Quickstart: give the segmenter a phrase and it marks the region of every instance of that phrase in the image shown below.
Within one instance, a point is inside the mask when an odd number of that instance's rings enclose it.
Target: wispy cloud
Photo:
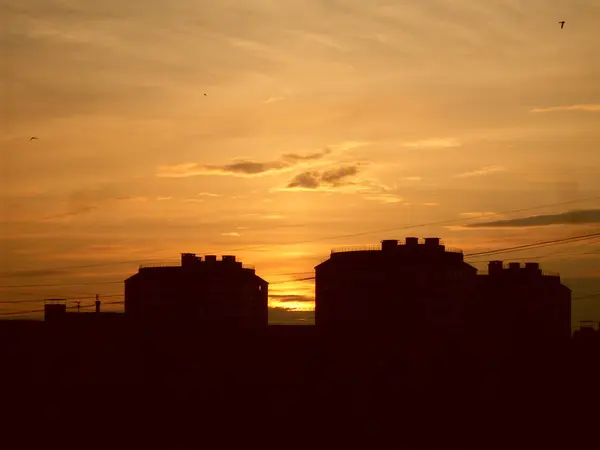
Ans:
[[[578,105],[559,106],[539,108],[534,108],[529,111],[532,113],[541,113],[558,112],[569,111],[592,112],[600,112],[600,104],[576,104]]]
[[[266,214],[252,213],[248,213],[246,214],[242,214],[241,217],[253,217],[271,220],[283,219],[285,216],[277,214]]]
[[[440,203],[436,202],[426,202],[421,205],[425,206],[429,206],[431,207],[436,206],[440,206]]]
[[[271,97],[265,100],[263,103],[267,104],[277,102],[279,102],[285,99],[285,97],[281,96],[279,97]]]
[[[203,165],[196,163],[188,163],[173,165],[168,165],[160,166],[157,176],[162,177],[169,177],[173,178],[203,175],[222,175],[248,177],[252,177],[281,172],[288,171],[301,164],[313,162],[323,158],[333,151],[329,148],[323,150],[307,154],[299,154],[291,153],[283,154],[276,160],[262,162],[238,159],[229,164],[221,165]]]
[[[139,198],[128,196],[117,196],[113,189],[106,187],[94,188],[76,190],[71,193],[67,202],[66,212],[46,217],[42,220],[63,219],[88,213],[98,208],[102,205],[111,200],[133,200]]]
[[[462,212],[464,213],[460,213],[459,215],[466,218],[470,218],[481,217],[489,215],[494,215],[497,213],[493,212]]]
[[[302,295],[296,295],[292,294],[288,295],[283,295],[271,294],[269,297],[269,308],[281,308],[290,311],[314,311],[315,308],[314,299],[308,296]]]
[[[205,192],[201,192],[197,194],[197,196],[204,197],[221,197],[221,195],[220,194]]]
[[[471,177],[482,176],[487,175],[493,173],[502,172],[506,170],[503,166],[487,166],[480,169],[456,175],[455,178],[466,178]]]
[[[10,272],[5,275],[0,274],[0,277],[11,277],[26,278],[30,277],[35,278],[40,277],[60,275],[64,275],[66,273],[62,270],[46,269],[40,269],[36,270],[22,270]]]
[[[406,177],[402,178],[403,180],[408,181],[421,181],[422,179],[422,177],[416,176],[408,176],[410,177]]]
[[[501,220],[477,223],[466,225],[469,228],[510,228],[533,227],[555,225],[577,225],[593,223],[600,223],[600,209],[594,209],[592,210],[578,210],[555,214],[541,215],[532,216],[524,218]]]
[[[298,174],[287,184],[287,189],[314,190],[321,189],[328,189],[355,184],[351,179],[359,173],[359,162],[352,165],[347,165],[323,171],[309,171]]]
[[[226,233],[221,233],[222,236],[228,236],[237,237],[241,236],[241,234],[237,232],[224,232]]]
[[[367,194],[369,195],[364,195],[363,198],[367,200],[370,200],[382,203],[398,203],[402,202],[402,198],[393,194]]]
[[[449,148],[460,147],[461,143],[457,139],[453,138],[433,138],[429,139],[421,140],[409,142],[402,143],[404,147],[413,148]]]

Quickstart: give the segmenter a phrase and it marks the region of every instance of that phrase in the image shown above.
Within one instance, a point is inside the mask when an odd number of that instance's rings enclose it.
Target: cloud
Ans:
[[[120,197],[115,197],[115,200],[131,201],[140,202],[145,202],[149,201],[149,198],[144,196],[122,196]],[[172,198],[170,197],[156,197],[156,200],[160,201],[161,200],[167,200]]]
[[[304,295],[300,295],[294,294],[290,295],[274,294],[269,294],[269,308],[281,308],[290,311],[314,311],[315,307],[315,298]]]
[[[46,269],[41,269],[37,270],[24,270],[9,272],[5,274],[0,274],[0,277],[13,277],[26,278],[30,277],[34,278],[41,277],[59,275],[63,275],[66,273],[62,270]]]
[[[237,237],[241,236],[241,234],[236,232],[228,232],[224,233],[221,233],[222,236],[230,236]]]
[[[413,148],[452,148],[461,146],[461,143],[457,139],[451,138],[434,138],[430,139],[422,140],[402,143],[404,147]]]
[[[221,165],[203,165],[195,163],[186,163],[174,165],[166,165],[160,166],[157,175],[159,177],[169,177],[173,178],[203,175],[226,175],[233,176],[252,177],[292,170],[296,166],[303,163],[314,161],[321,159],[333,151],[329,148],[323,149],[325,150],[304,155],[291,153],[283,154],[279,159],[271,161],[261,162],[239,159],[229,164]]]
[[[275,299],[280,302],[299,301],[303,301],[314,302],[314,298],[305,295],[291,294],[270,294],[269,297],[271,299]]]
[[[242,214],[241,217],[254,217],[273,220],[274,219],[280,219],[284,218],[284,216],[277,214],[269,214],[249,213],[245,213],[247,214]]]
[[[497,213],[493,212],[466,212],[458,214],[463,217],[470,218],[480,217],[488,215],[494,215]]]
[[[170,200],[173,198],[169,196],[160,196],[155,198],[157,199],[155,200],[160,201],[165,201]]]
[[[436,202],[427,202],[422,204],[424,206],[440,206],[440,203]]]
[[[218,197],[222,196],[220,194],[205,192],[201,192],[197,194],[197,196],[214,197]]]
[[[281,159],[292,162],[317,160],[331,153],[332,151],[329,147],[319,152],[316,152],[305,155],[295,154],[283,154]]]
[[[560,106],[540,108],[534,108],[529,111],[532,113],[539,113],[558,112],[569,111],[592,112],[600,112],[600,104],[577,104],[579,105]]]
[[[376,201],[382,203],[398,203],[402,202],[402,198],[392,194],[370,194],[368,195],[364,195],[363,198],[367,200],[371,200]]]
[[[469,228],[486,228],[533,227],[553,225],[574,225],[594,223],[600,223],[600,209],[594,209],[592,210],[578,210],[555,214],[531,216],[524,218],[500,220],[489,222],[477,223],[466,225]]]
[[[271,97],[265,100],[263,103],[267,104],[281,101],[285,99],[285,97],[281,97],[283,96],[279,97]]]
[[[279,307],[273,307],[269,306],[269,323],[272,324],[291,325],[304,324],[309,325],[314,323],[315,319],[315,315],[314,311],[306,311],[290,310]]]
[[[422,179],[422,177],[416,176],[411,176],[407,177],[404,177],[403,180],[408,181],[421,181]]]
[[[359,172],[359,168],[360,164],[357,163],[352,165],[343,166],[333,169],[322,171],[310,171],[301,173],[297,175],[288,183],[287,188],[290,189],[300,189],[315,190],[322,187],[329,188],[354,184],[347,179],[356,176]]]
[[[487,175],[493,173],[501,172],[507,170],[501,166],[487,166],[480,169],[456,175],[455,178],[464,178]]]
[[[103,204],[111,200],[130,200],[137,197],[118,197],[113,190],[107,187],[101,187],[101,188],[77,190],[71,193],[67,202],[66,212],[44,218],[43,220],[47,220],[65,218],[71,217],[88,213],[98,208]]]

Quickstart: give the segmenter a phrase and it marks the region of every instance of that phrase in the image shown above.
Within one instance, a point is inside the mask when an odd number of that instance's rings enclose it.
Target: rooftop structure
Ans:
[[[140,266],[138,273],[125,280],[125,314],[136,320],[158,322],[231,325],[236,324],[244,326],[266,326],[268,319],[268,283],[256,275],[254,267],[242,265],[233,255],[225,255],[219,260],[216,255],[207,255],[203,258],[193,253],[182,253],[180,264],[176,265],[158,264]]]

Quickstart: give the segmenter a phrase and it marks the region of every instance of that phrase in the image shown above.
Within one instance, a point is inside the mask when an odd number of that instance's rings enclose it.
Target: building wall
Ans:
[[[348,263],[342,258],[333,258],[316,268],[316,325],[321,328],[334,328],[358,326],[377,329],[392,328],[400,333],[405,329],[413,329],[426,327],[439,330],[450,327],[461,319],[461,314],[472,295],[476,273],[475,269],[459,260],[448,263],[428,263],[424,261],[418,264],[412,264],[408,261],[396,262],[388,260],[384,257],[378,260],[376,251],[372,256],[363,258],[364,263],[352,261]]]
[[[266,326],[268,322],[268,284],[252,273],[241,269],[227,273],[202,273],[198,271],[166,271],[159,267],[155,270],[144,270],[125,281],[125,313],[134,320],[150,322],[167,322],[208,325],[212,324],[250,326]]]

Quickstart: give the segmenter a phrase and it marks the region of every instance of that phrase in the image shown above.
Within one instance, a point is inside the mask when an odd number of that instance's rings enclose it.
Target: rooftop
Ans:
[[[455,248],[446,247],[440,238],[429,238],[421,239],[414,237],[407,237],[405,242],[400,242],[397,240],[383,240],[380,245],[373,245],[353,246],[339,247],[331,249],[331,254],[354,252],[370,252],[393,251],[402,251],[410,249],[431,249],[433,248],[440,249],[447,253],[452,253],[463,254],[462,250]]]

